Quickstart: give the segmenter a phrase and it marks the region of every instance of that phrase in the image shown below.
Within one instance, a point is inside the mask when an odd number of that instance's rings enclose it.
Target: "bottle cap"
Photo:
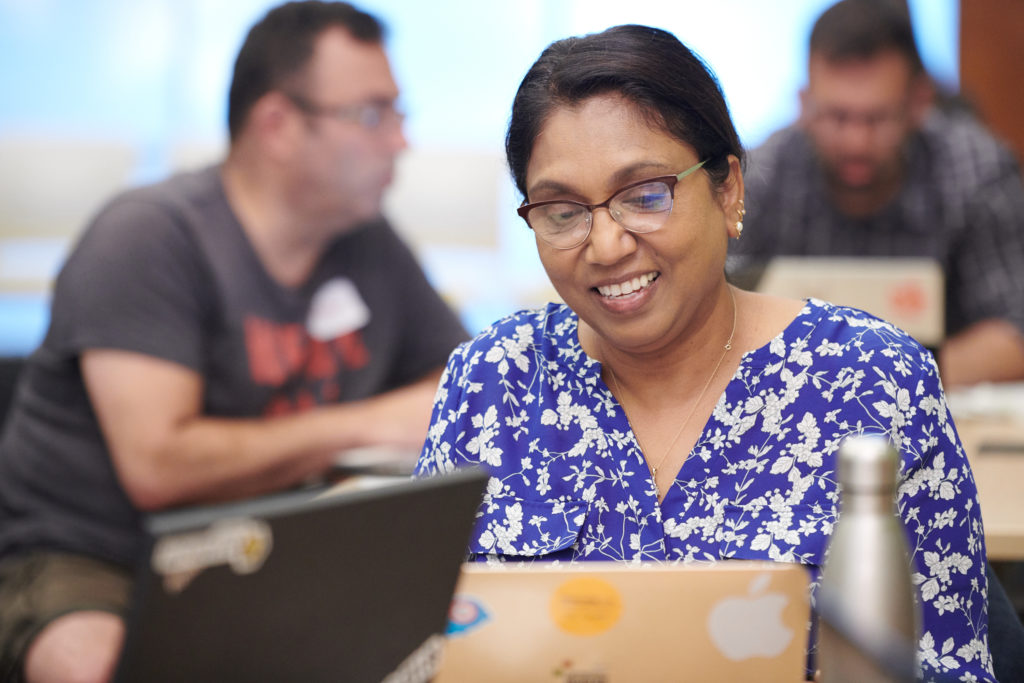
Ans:
[[[899,468],[899,457],[896,450],[885,435],[877,434],[865,434],[847,437],[839,447],[838,472],[839,481],[845,491],[861,493],[895,491]]]

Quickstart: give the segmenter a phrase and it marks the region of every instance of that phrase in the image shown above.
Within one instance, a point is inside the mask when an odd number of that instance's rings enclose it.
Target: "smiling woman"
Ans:
[[[524,201],[519,213],[533,230],[540,261],[564,303],[519,312],[499,321],[451,354],[417,471],[424,476],[481,463],[492,475],[470,543],[470,558],[481,561],[676,561],[754,559],[801,563],[816,581],[839,510],[835,452],[847,435],[881,433],[901,451],[902,465],[897,507],[906,529],[923,612],[920,658],[927,680],[954,670],[974,680],[992,680],[986,633],[984,546],[976,489],[949,415],[932,356],[906,333],[861,311],[816,300],[796,301],[733,290],[723,277],[727,243],[740,236],[744,214],[743,153],[716,79],[691,51],[665,30],[632,25],[556,42],[547,48],[525,76],[515,99],[506,141],[508,163]],[[956,556],[955,567],[938,559]]]

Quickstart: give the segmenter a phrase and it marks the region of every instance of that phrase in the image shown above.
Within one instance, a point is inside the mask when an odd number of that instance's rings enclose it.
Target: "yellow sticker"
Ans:
[[[555,624],[562,630],[570,634],[587,636],[601,633],[612,627],[619,619],[622,609],[621,597],[617,590],[608,582],[595,577],[579,577],[567,580],[557,588],[552,597],[550,605],[551,616]]]

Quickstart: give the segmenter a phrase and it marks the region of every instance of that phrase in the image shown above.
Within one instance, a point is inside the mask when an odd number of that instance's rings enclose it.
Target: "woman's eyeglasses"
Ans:
[[[657,177],[634,182],[619,189],[609,198],[599,204],[587,204],[571,200],[553,200],[524,204],[517,211],[531,229],[542,239],[553,247],[559,249],[572,249],[584,243],[589,236],[593,222],[593,211],[599,208],[606,208],[613,219],[625,229],[635,233],[648,233],[657,230],[664,225],[673,207],[675,184],[700,168],[708,161],[704,160],[678,174]]]

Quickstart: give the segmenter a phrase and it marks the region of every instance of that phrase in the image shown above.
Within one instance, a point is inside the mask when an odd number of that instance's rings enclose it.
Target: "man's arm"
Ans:
[[[86,386],[122,485],[135,505],[143,509],[157,509],[179,504],[230,499],[277,490],[299,482],[328,468],[339,450],[370,445],[388,445],[417,448],[424,442],[432,400],[442,368],[407,386],[366,400],[315,408],[307,412],[272,418],[232,419],[204,417],[201,413],[203,381],[199,374],[179,364],[132,352],[113,350],[89,350],[82,355],[82,370]]]
[[[943,385],[946,390],[987,381],[1014,381],[1024,379],[1024,334],[1012,323],[1006,320],[994,318],[978,321],[946,340],[938,354],[938,362]]]
[[[947,318],[957,329],[944,343],[938,355],[943,385],[948,388],[988,381],[1024,380],[1024,186],[1017,163],[1010,153],[977,125],[964,125],[950,127],[947,137],[955,142],[956,148],[966,150],[961,168],[939,191],[965,195],[963,230],[949,246],[951,258],[947,273],[951,289],[947,303]]]

